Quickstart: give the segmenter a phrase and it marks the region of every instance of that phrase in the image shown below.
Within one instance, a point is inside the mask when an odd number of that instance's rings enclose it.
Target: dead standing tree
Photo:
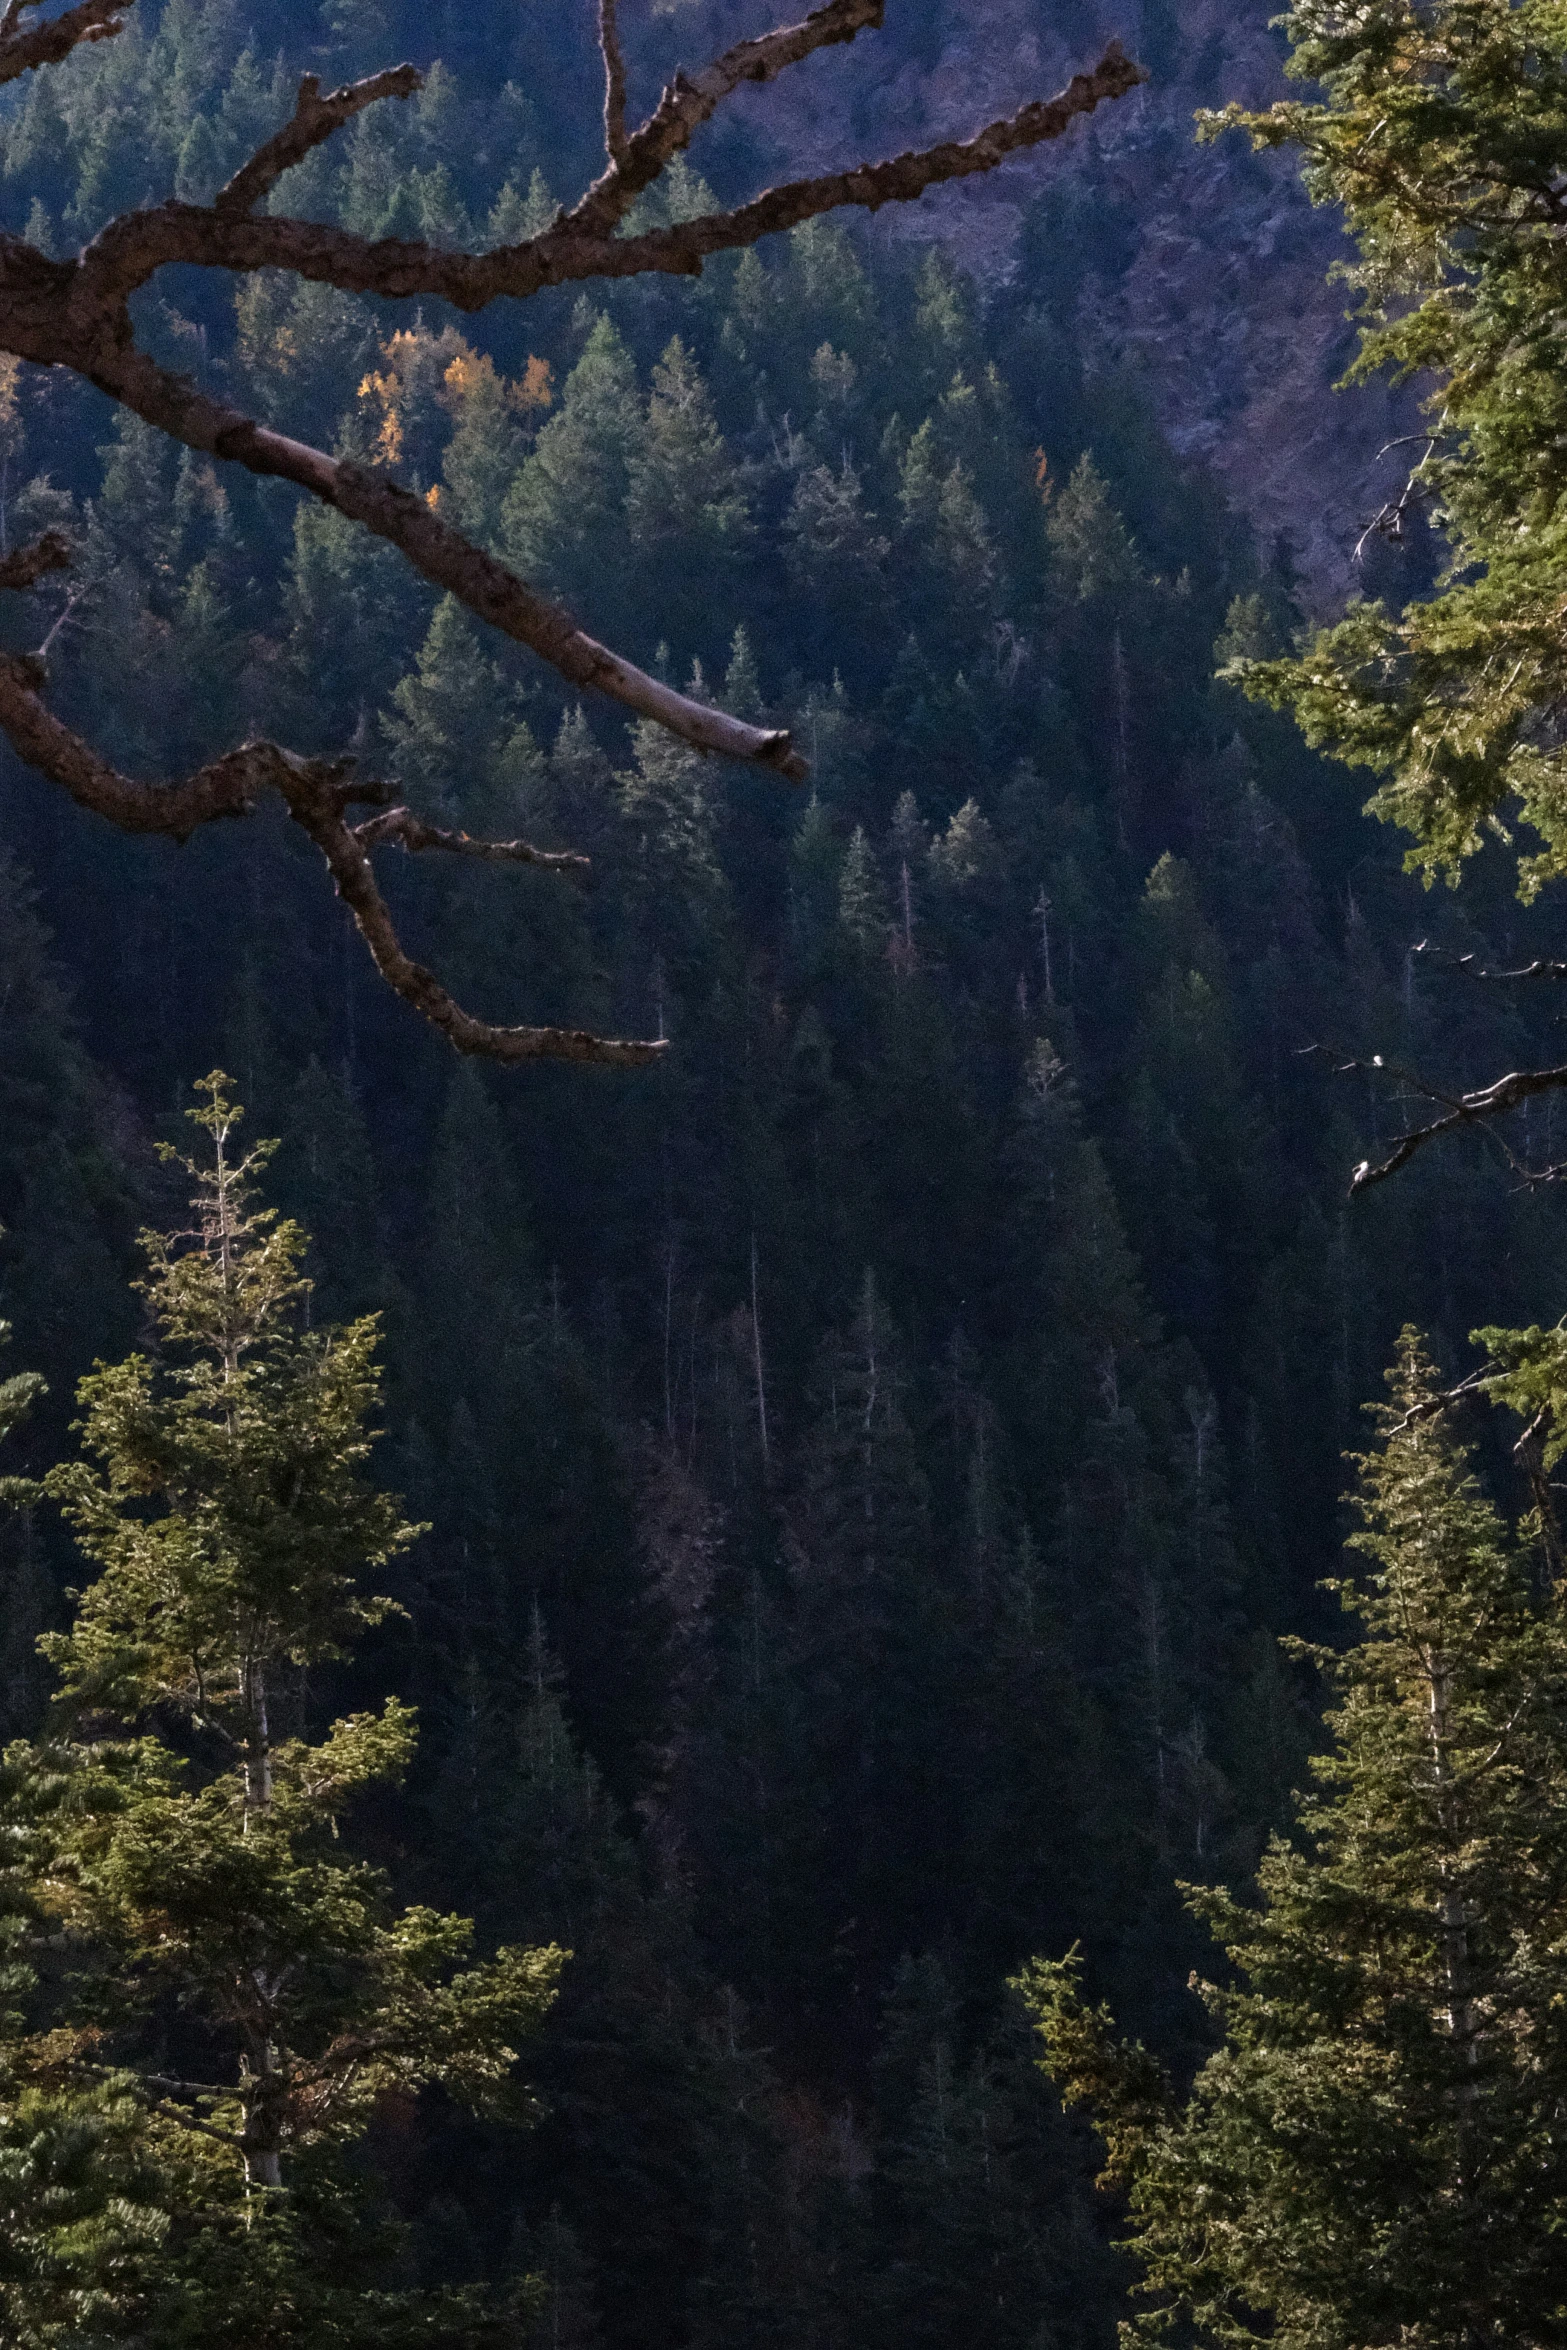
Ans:
[[[137,346],[129,302],[160,270],[180,263],[239,274],[278,269],[340,290],[396,299],[439,298],[468,313],[570,282],[700,272],[706,259],[844,207],[876,208],[996,167],[1009,155],[1048,141],[1145,78],[1116,43],[1053,100],[1031,102],[968,139],[773,187],[741,206],[637,234],[626,227],[633,206],[731,95],[883,23],[884,0],[831,0],[800,21],[737,44],[693,77],[678,71],[641,127],[628,130],[626,75],[614,0],[599,0],[599,33],[605,72],[605,171],[576,203],[529,240],[474,254],[394,239],[371,241],[335,226],[259,209],[290,169],[371,105],[415,94],[423,77],[405,64],[323,96],[315,76],[302,80],[293,114],[206,206],[170,201],[119,216],[74,257],[57,261],[17,237],[0,234],[0,351],[39,366],[66,368],[187,448],[290,483],[396,547],[422,576],[554,667],[575,689],[603,693],[702,752],[757,762],[797,782],[807,772],[786,731],[760,729],[679,694],[604,646],[385,471],[331,456],[263,425],[159,365]],[[586,860],[440,830],[393,803],[387,786],[356,777],[351,760],[306,760],[271,742],[250,742],[175,783],[144,783],[122,776],[46,707],[41,656],[0,656],[0,725],[21,757],[80,804],[123,830],[183,840],[205,823],[249,815],[260,796],[274,791],[320,851],[382,977],[460,1050],[509,1063],[542,1057],[611,1065],[645,1063],[664,1048],[558,1028],[496,1026],[470,1015],[403,948],[372,870],[372,851],[385,844],[582,871]],[[66,61],[77,46],[119,33],[135,0],[85,0],[49,21],[29,22],[40,0],[8,0],[0,17],[0,82]],[[50,535],[0,564],[0,586],[23,590],[70,561],[65,541]],[[354,822],[355,806],[381,812]]]

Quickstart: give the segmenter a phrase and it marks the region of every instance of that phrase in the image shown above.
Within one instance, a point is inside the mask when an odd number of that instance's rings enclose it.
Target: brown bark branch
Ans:
[[[274,790],[320,851],[384,981],[462,1052],[507,1063],[544,1059],[622,1067],[647,1065],[667,1050],[661,1042],[606,1039],[582,1030],[547,1027],[505,1027],[481,1021],[463,1009],[431,972],[407,955],[371,869],[370,850],[378,844],[374,822],[355,828],[346,818],[351,804],[390,796],[383,785],[353,782],[350,761],[305,760],[270,742],[249,743],[174,784],[149,784],[124,777],[49,711],[39,696],[43,667],[35,658],[0,655],[0,727],[23,758],[67,791],[78,804],[128,831],[184,840],[204,823],[249,815],[262,794]],[[392,828],[381,837],[402,839],[409,847],[455,847],[465,836],[443,834],[396,808]],[[472,843],[460,853],[554,862],[523,843]]]
[[[1339,1064],[1338,1073],[1362,1072],[1396,1078],[1445,1108],[1445,1114],[1399,1137],[1388,1154],[1378,1161],[1364,1160],[1353,1171],[1349,1191],[1352,1198],[1397,1174],[1424,1147],[1443,1136],[1474,1125],[1488,1132],[1493,1122],[1538,1094],[1567,1089],[1567,1065],[1508,1073],[1488,1086],[1454,1095],[1375,1056],[1370,1061],[1350,1060]],[[1531,1184],[1558,1179],[1561,1167],[1532,1171],[1523,1167],[1499,1136],[1494,1136],[1523,1180]]]
[[[625,132],[626,80],[616,0],[600,0],[607,168],[575,207],[528,241],[472,255],[394,239],[373,242],[331,225],[256,212],[287,170],[371,104],[417,91],[422,77],[403,65],[321,97],[315,76],[302,81],[293,114],[206,207],[171,201],[120,216],[73,260],[55,261],[17,237],[0,234],[0,351],[73,372],[184,445],[290,483],[396,547],[422,576],[552,665],[577,691],[598,690],[701,751],[761,763],[798,782],[809,772],[785,730],[757,728],[678,693],[615,654],[386,473],[337,458],[269,429],[159,366],[136,348],[128,298],[161,268],[176,264],[244,272],[273,268],[346,291],[388,298],[438,297],[467,312],[560,283],[657,273],[698,275],[707,259],[846,205],[872,209],[996,167],[1009,155],[1062,135],[1074,121],[1147,78],[1113,41],[1096,67],[1051,100],[1029,104],[967,139],[772,188],[739,208],[635,236],[619,234],[634,203],[743,81],[760,82],[883,21],[884,0],[827,0],[801,21],[736,44],[693,78],[677,73],[637,132]],[[461,1050],[506,1060],[546,1057],[636,1065],[654,1058],[663,1047],[556,1029],[500,1028],[473,1019],[402,947],[370,869],[370,850],[386,843],[582,873],[586,861],[516,843],[476,842],[384,804],[389,793],[349,784],[347,766],[302,760],[271,743],[249,743],[174,784],[151,786],[123,777],[44,707],[42,661],[0,655],[0,726],[23,758],[120,828],[182,839],[201,824],[248,813],[260,791],[275,790],[322,853],[383,977]],[[26,33],[19,28],[32,0],[6,0],[0,19],[0,81],[117,31],[134,0],[87,0]],[[69,560],[64,540],[48,538],[0,563],[0,587],[25,587]],[[353,826],[344,812],[355,801],[381,801],[382,814]]]
[[[433,508],[382,471],[333,457],[272,431],[207,396],[186,380],[167,373],[135,350],[125,348],[91,371],[93,380],[128,408],[190,447],[239,463],[254,473],[286,479],[396,546],[417,571],[509,637],[540,655],[577,689],[598,691],[656,722],[698,750],[769,766],[792,781],[803,781],[809,771],[786,730],[758,728],[679,693],[588,636],[564,610],[541,597],[494,557],[465,538]]]
[[[307,74],[300,83],[294,115],[228,182],[213,200],[213,210],[220,215],[240,217],[250,213],[287,171],[371,105],[390,97],[406,99],[423,88],[423,75],[406,63],[334,91],[324,99],[319,96],[319,77]]]
[[[626,164],[613,166],[574,209],[531,240],[473,255],[400,240],[371,241],[331,225],[284,216],[239,215],[172,201],[112,221],[75,262],[51,263],[16,239],[0,239],[0,294],[36,287],[47,295],[47,331],[26,349],[3,333],[9,323],[0,312],[0,337],[21,356],[82,368],[82,347],[125,338],[124,302],[162,267],[178,263],[244,272],[273,267],[344,290],[390,298],[439,297],[470,313],[501,297],[528,298],[548,285],[648,274],[698,274],[712,253],[745,247],[834,209],[913,201],[932,187],[994,170],[1008,156],[1061,137],[1076,119],[1133,90],[1147,76],[1113,41],[1093,71],[1079,74],[1053,100],[1032,102],[967,139],[774,187],[742,206],[630,238],[614,233],[630,204],[690,137],[675,137],[683,114],[646,149],[638,148],[652,125],[633,135]]]
[[[606,156],[612,166],[624,163],[628,146],[626,128],[627,79],[624,55],[618,32],[618,0],[600,0],[600,43],[605,69],[605,96],[604,117]]]
[[[801,21],[737,43],[693,78],[678,70],[645,123],[622,146],[619,155],[610,147],[610,165],[562,224],[576,233],[601,235],[613,229],[726,99],[746,81],[765,82],[824,47],[853,41],[860,31],[882,25],[885,0],[831,0]],[[609,27],[618,53],[614,0],[608,0]],[[606,68],[609,72],[610,46],[605,45]],[[625,103],[622,66],[621,107]]]
[[[112,38],[123,29],[125,15],[135,0],[83,0],[54,19],[24,29],[21,19],[39,0],[9,0],[0,21],[0,83],[9,82],[28,71],[64,60],[80,44]]]
[[[410,852],[440,851],[485,861],[531,864],[581,881],[591,874],[591,859],[577,852],[546,852],[520,839],[497,841],[432,826],[400,804],[354,826],[353,835],[366,850],[394,842]]]
[[[594,274],[617,275],[653,272],[699,274],[703,261],[714,252],[748,246],[832,210],[855,207],[874,211],[889,203],[914,201],[933,187],[994,170],[1009,156],[1061,137],[1075,120],[1143,83],[1148,77],[1112,40],[1096,68],[1077,75],[1053,100],[1032,102],[963,141],[950,141],[875,163],[777,186],[728,213],[709,215],[640,237],[617,239],[610,266]]]

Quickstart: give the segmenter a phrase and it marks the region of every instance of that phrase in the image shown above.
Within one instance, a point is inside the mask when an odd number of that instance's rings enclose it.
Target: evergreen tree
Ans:
[[[737,469],[718,428],[709,391],[692,353],[677,336],[655,364],[645,430],[629,473],[625,522],[633,545],[652,558],[661,611],[680,650],[716,654],[722,643],[708,643],[707,613],[727,595],[734,568],[750,533],[748,506]]]
[[[510,2043],[548,2008],[560,1953],[513,1949],[466,1967],[469,1921],[392,1903],[379,1871],[341,1856],[338,1828],[360,1792],[401,1774],[415,1745],[411,1713],[400,1704],[338,1720],[314,1745],[304,1736],[305,1676],[340,1656],[389,1606],[356,1586],[363,1568],[385,1566],[415,1532],[363,1475],[376,1388],[373,1323],[301,1335],[303,1235],[252,1196],[268,1145],[237,1152],[238,1111],[215,1074],[193,1118],[209,1138],[207,1158],[179,1162],[195,1185],[193,1231],[148,1237],[145,1291],[164,1354],[97,1370],[81,1386],[86,1457],[46,1481],[98,1571],[69,1630],[44,1644],[62,1682],[58,1724],[46,1742],[8,1752],[7,1834],[21,1850],[23,1898],[59,1946],[16,2069],[31,2091],[113,2092],[115,2119],[133,2107],[168,2236],[138,2281],[135,2322],[169,2345],[499,2339],[509,2320],[475,2293],[400,2294],[383,2283],[388,2245],[342,2157],[365,2133],[376,2097],[437,2082],[459,2098],[521,2113]]]
[[[1083,2005],[1072,1961],[1036,1964],[1023,1979],[1046,2042],[1045,2063],[1066,2094],[1096,2111],[1114,2178],[1130,2185],[1131,2243],[1156,2306],[1137,2325],[1151,2339],[1190,2323],[1205,2342],[1471,2350],[1481,2342],[1554,2343],[1567,2316],[1567,2267],[1559,2224],[1563,2155],[1557,2121],[1567,2057],[1560,2035],[1567,1872],[1567,1648],[1558,1593],[1478,1488],[1419,1340],[1404,1334],[1377,1450],[1361,1461],[1362,1577],[1335,1586],[1361,1631],[1346,1653],[1314,1652],[1337,1697],[1293,1839],[1274,1838],[1260,1868],[1255,1908],[1217,1889],[1191,1895],[1237,1972],[1236,1988],[1203,1990],[1223,2044],[1201,2069],[1189,2104],[1175,2109],[1151,2059],[1113,2040],[1106,2011]]]
[[[592,320],[580,358],[565,379],[559,405],[540,430],[535,447],[505,497],[501,527],[504,552],[523,574],[553,588],[607,629],[622,616],[614,578],[607,576],[602,554],[621,537],[632,463],[642,450],[646,430],[632,356],[610,319],[602,316]]]
[[[1516,804],[1540,847],[1517,857],[1527,890],[1567,869],[1567,810],[1561,751],[1540,721],[1562,691],[1561,650],[1543,620],[1563,568],[1560,418],[1567,384],[1547,328],[1561,298],[1551,189],[1567,148],[1567,73],[1553,0],[1440,0],[1432,7],[1392,0],[1363,18],[1300,4],[1287,14],[1292,74],[1322,86],[1320,102],[1286,101],[1259,115],[1235,106],[1207,119],[1209,131],[1240,124],[1259,145],[1300,144],[1313,197],[1341,204],[1361,250],[1350,270],[1364,297],[1356,380],[1383,370],[1432,379],[1430,442],[1386,522],[1396,533],[1411,511],[1429,510],[1452,553],[1440,591],[1392,612],[1380,601],[1362,602],[1296,659],[1237,663],[1248,689],[1295,711],[1309,740],[1385,777],[1372,807],[1412,835],[1420,868],[1451,873],[1478,851],[1504,804]]]

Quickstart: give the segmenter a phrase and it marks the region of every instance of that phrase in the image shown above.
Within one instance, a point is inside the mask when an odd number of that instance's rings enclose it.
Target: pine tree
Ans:
[[[1079,602],[1094,602],[1124,594],[1143,575],[1137,549],[1111,496],[1109,487],[1090,455],[1085,452],[1048,512],[1046,530],[1055,580],[1062,595]]]
[[[1318,2350],[1477,2350],[1482,2343],[1555,2344],[1567,2319],[1567,2264],[1559,2218],[1567,2177],[1558,2118],[1567,2078],[1561,2018],[1567,1973],[1567,1649],[1560,1596],[1478,1486],[1417,1336],[1403,1335],[1377,1449],[1360,1462],[1363,1576],[1334,1585],[1361,1634],[1344,1655],[1315,1652],[1337,1699],[1292,1839],[1274,1838],[1260,1867],[1256,1907],[1214,1890],[1189,1895],[1236,1969],[1237,1987],[1202,1993],[1223,2041],[1179,2110],[1144,2052],[1114,2043],[1106,2011],[1082,2003],[1072,1961],[1035,1965],[1024,1979],[1062,2093],[1096,2109],[1114,2177],[1131,2185],[1131,2244],[1156,2307],[1137,2321],[1149,2339],[1192,2325],[1201,2341]]]
[[[418,657],[417,669],[399,680],[391,695],[396,714],[385,721],[401,780],[424,795],[424,805],[479,829],[485,821],[508,740],[517,727],[518,713],[498,666],[486,656],[477,628],[458,600],[448,594],[438,602]]]
[[[6,1834],[23,1848],[23,1896],[55,1939],[46,2000],[17,2068],[31,2090],[108,2091],[135,2112],[169,2235],[141,2281],[138,2320],[161,2345],[333,2344],[406,2338],[473,2345],[505,2322],[471,2294],[413,2297],[377,2288],[390,2249],[343,2164],[382,2092],[438,2083],[460,2100],[522,2114],[511,2042],[548,2008],[560,1953],[511,1949],[468,1966],[469,1921],[421,1908],[395,1910],[380,1872],[341,1853],[339,1828],[360,1791],[399,1777],[416,1743],[410,1710],[395,1700],[305,1738],[306,1676],[342,1656],[390,1605],[358,1587],[363,1569],[384,1567],[416,1532],[363,1473],[376,1390],[374,1323],[300,1333],[302,1233],[253,1199],[269,1145],[236,1150],[237,1110],[216,1073],[192,1117],[209,1139],[204,1159],[178,1161],[195,1185],[191,1232],[147,1236],[145,1290],[162,1353],[95,1370],[81,1385],[85,1458],[46,1480],[99,1574],[81,1598],[73,1627],[44,1643],[62,1683],[57,1726],[43,1743],[9,1751]]]
[[[625,523],[632,543],[655,565],[660,607],[678,649],[716,653],[721,645],[708,645],[708,614],[728,593],[731,576],[751,534],[748,503],[737,467],[718,428],[708,387],[692,353],[677,336],[669,343],[654,369],[645,432],[629,473]]]
[[[559,405],[539,433],[535,447],[505,497],[501,528],[504,552],[523,574],[555,589],[608,629],[624,607],[604,553],[622,537],[631,464],[643,447],[646,430],[632,356],[612,323],[602,316],[593,322],[579,359],[566,378]]]

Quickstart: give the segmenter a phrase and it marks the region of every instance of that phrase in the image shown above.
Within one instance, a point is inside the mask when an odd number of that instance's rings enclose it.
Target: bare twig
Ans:
[[[67,595],[61,609],[35,652],[34,658],[42,663],[46,663],[54,644],[73,618],[85,597],[85,589],[73,588]]]
[[[624,54],[619,38],[617,0],[600,0],[600,41],[605,71],[605,100],[604,115],[606,155],[610,165],[624,164],[628,146],[626,128],[627,81]]]
[[[581,853],[544,851],[520,839],[497,841],[434,827],[403,806],[395,806],[353,827],[353,836],[365,850],[395,842],[409,852],[436,850],[485,861],[530,864],[584,881],[591,873],[591,861]]]
[[[1502,984],[1542,979],[1567,980],[1567,962],[1538,957],[1529,964],[1510,970],[1493,970],[1480,965],[1472,952],[1461,956],[1422,940],[1412,950],[1414,954],[1436,961],[1451,972],[1482,982]]]
[[[1418,479],[1438,443],[1434,437],[1427,437],[1424,455],[1418,464],[1411,469],[1402,492],[1396,501],[1388,500],[1366,526],[1354,548],[1351,560],[1358,566],[1367,543],[1372,536],[1380,536],[1395,544],[1402,540],[1405,516],[1409,507],[1432,493]],[[1388,443],[1386,449],[1391,449],[1397,443]]]
[[[423,75],[406,63],[334,91],[324,99],[319,96],[319,78],[311,74],[302,78],[292,119],[258,150],[215,197],[212,209],[220,215],[240,217],[250,213],[287,171],[369,106],[387,98],[407,99],[423,87]]]

